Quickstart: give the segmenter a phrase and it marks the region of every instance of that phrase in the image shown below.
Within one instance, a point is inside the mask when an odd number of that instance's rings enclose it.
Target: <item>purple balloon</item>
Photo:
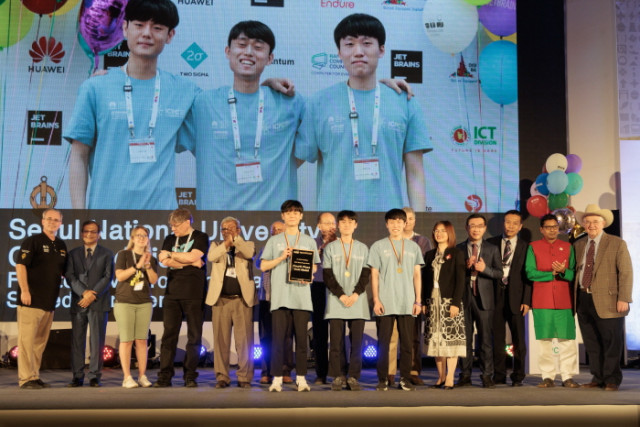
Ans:
[[[95,68],[98,69],[99,55],[106,53],[115,47],[123,40],[122,23],[124,19],[124,11],[128,0],[84,0],[80,11],[78,24],[81,37],[84,42],[83,48],[88,55],[94,58]]]
[[[479,19],[482,24],[492,33],[499,36],[508,36],[516,32],[516,0],[494,0],[478,9]]]
[[[574,154],[570,154],[566,156],[566,158],[568,163],[567,168],[565,172],[568,174],[569,173],[579,173],[582,167],[582,161],[580,157],[578,155]]]

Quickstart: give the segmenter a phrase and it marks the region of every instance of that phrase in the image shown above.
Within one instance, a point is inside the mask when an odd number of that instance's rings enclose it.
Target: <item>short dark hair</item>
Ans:
[[[556,216],[552,214],[546,214],[540,218],[540,227],[544,227],[544,225],[545,221],[552,220],[559,224],[559,222]]]
[[[301,213],[305,212],[303,206],[299,201],[295,200],[286,200],[281,206],[281,213],[283,213],[291,211],[297,211]]]
[[[386,212],[385,217],[385,223],[389,220],[396,219],[401,219],[405,222],[407,221],[407,217],[406,213],[401,209],[395,208]]]
[[[98,233],[101,233],[101,226],[94,220],[86,220],[88,221],[84,221],[81,226],[81,231],[84,231],[85,226],[92,224],[96,225],[98,230]]]
[[[483,215],[476,213],[472,213],[474,214],[469,215],[466,220],[465,226],[468,226],[471,219],[481,218],[483,221],[485,226],[487,225],[487,221],[485,217]]]
[[[348,16],[341,20],[336,27],[334,31],[334,39],[337,47],[340,48],[340,41],[348,36],[355,37],[363,36],[376,38],[380,46],[384,46],[386,39],[386,34],[384,26],[378,18],[370,15],[360,13],[356,13]]]
[[[349,210],[341,210],[337,215],[337,220],[338,222],[343,219],[349,219],[354,220],[357,224],[358,220],[358,216],[356,212]]]
[[[271,29],[265,24],[259,21],[251,20],[248,20],[239,22],[233,26],[229,33],[227,46],[230,46],[232,41],[238,38],[243,34],[250,39],[260,40],[268,44],[270,48],[269,53],[272,53],[276,44],[275,37]]]
[[[504,213],[505,218],[508,215],[515,215],[519,217],[521,223],[523,220],[523,215],[520,211],[516,210],[510,210]]]
[[[129,0],[125,8],[125,20],[129,22],[134,20],[144,22],[151,20],[155,23],[166,26],[171,30],[178,26],[179,22],[179,17],[177,8],[171,0]]]

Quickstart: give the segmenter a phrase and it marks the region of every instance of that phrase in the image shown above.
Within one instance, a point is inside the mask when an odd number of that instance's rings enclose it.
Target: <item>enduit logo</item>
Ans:
[[[353,9],[355,6],[355,2],[351,1],[331,0],[320,0],[320,6],[323,8],[349,9]]]
[[[56,39],[52,37],[47,40],[44,36],[32,43],[32,47],[29,51],[29,54],[32,58],[34,63],[39,63],[45,59],[48,56],[52,62],[57,64],[61,62],[65,54],[62,43],[56,41]]]

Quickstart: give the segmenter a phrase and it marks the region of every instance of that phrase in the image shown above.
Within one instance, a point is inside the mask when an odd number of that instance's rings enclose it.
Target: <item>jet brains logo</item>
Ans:
[[[59,64],[65,55],[62,43],[51,37],[48,39],[44,36],[33,42],[29,52],[34,64],[40,64],[47,56],[55,64]],[[27,70],[31,72],[64,73],[66,69],[62,66],[30,65]]]
[[[410,51],[392,50],[391,53],[392,60],[391,67],[391,74],[392,78],[401,78],[406,79],[407,82],[412,83],[422,83],[422,51]]]
[[[194,41],[182,54],[182,58],[190,65],[192,69],[196,69],[208,56]]]

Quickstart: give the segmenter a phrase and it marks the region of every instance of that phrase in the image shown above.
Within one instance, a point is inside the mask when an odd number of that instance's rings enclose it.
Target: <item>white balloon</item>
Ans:
[[[477,7],[469,4],[462,0],[427,0],[423,10],[423,27],[427,36],[436,47],[440,50],[447,53],[454,54],[462,51],[469,46],[477,34],[479,21]]]
[[[556,170],[566,171],[568,164],[568,160],[562,153],[556,153],[549,156],[545,164],[547,172],[550,173]]]

